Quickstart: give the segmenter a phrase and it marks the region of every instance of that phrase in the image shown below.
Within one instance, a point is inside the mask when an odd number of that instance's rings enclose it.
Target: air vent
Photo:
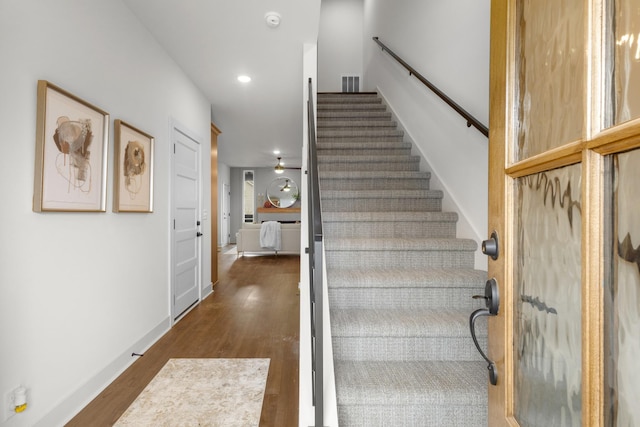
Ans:
[[[342,92],[344,93],[348,93],[359,92],[359,80],[360,80],[359,76],[342,76]]]

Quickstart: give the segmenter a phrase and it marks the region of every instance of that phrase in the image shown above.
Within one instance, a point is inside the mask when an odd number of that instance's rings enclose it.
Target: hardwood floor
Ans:
[[[68,423],[67,426],[112,426],[121,415],[170,358],[271,358],[260,424],[261,427],[292,427],[298,424],[299,297],[298,285],[300,264],[298,256],[270,255],[237,258],[219,251],[220,278],[214,293],[189,313],[129,368]]]

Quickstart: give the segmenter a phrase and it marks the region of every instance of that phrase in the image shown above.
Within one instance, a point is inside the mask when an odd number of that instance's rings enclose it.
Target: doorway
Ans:
[[[242,198],[243,206],[242,210],[243,216],[242,223],[254,223],[255,215],[255,202],[254,179],[254,170],[244,170],[243,173],[243,200]]]
[[[221,242],[221,246],[224,247],[230,243],[230,186],[227,182],[223,184],[222,205]]]

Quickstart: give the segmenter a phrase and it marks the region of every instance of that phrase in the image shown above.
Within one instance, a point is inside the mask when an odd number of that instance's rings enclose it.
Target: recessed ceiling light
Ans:
[[[280,154],[280,150],[275,150],[274,149],[273,154],[277,155]]]
[[[246,75],[239,75],[237,78],[239,82],[246,83],[250,82],[252,78]]]

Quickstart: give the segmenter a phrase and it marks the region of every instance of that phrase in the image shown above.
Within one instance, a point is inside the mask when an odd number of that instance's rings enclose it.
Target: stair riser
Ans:
[[[411,149],[403,148],[371,148],[366,150],[356,147],[352,148],[324,149],[318,150],[318,155],[331,156],[342,156],[346,157],[351,156],[363,156],[365,153],[370,156],[379,156],[383,157],[390,156],[407,156],[408,159],[411,154]]]
[[[324,142],[317,145],[318,151],[318,156],[355,156],[374,157],[382,155],[387,156],[392,155],[405,156],[411,156],[411,145],[405,142],[391,141],[378,141],[356,142],[344,141],[342,142]],[[399,158],[394,161],[405,161],[410,159]],[[401,154],[393,154],[394,150],[400,150]],[[338,154],[332,154],[331,151],[336,151]],[[384,162],[381,158],[379,161]]]
[[[368,238],[410,238],[414,237],[437,238],[454,238],[456,234],[456,223],[448,222],[364,222],[346,222],[342,223],[338,222],[324,223],[323,228],[324,235],[328,237],[353,238],[367,237]]]
[[[348,212],[352,211],[371,212],[390,212],[394,211],[409,212],[435,212],[441,210],[441,199],[409,198],[402,198],[382,200],[378,199],[326,199],[322,198],[322,207],[323,211],[332,212]]]
[[[338,415],[341,425],[352,427],[370,427],[375,426],[379,427],[404,426],[427,427],[444,427],[461,426],[475,427],[486,426],[487,412],[487,405],[476,405],[456,406],[444,405],[408,405],[404,406],[396,405],[356,405],[350,406],[338,405]]]
[[[382,103],[380,98],[370,97],[360,97],[356,98],[349,99],[333,98],[318,98],[317,103],[318,108],[325,106],[334,106],[338,105],[351,106],[358,106],[362,105],[367,106],[384,106]]]
[[[355,94],[351,93],[349,94],[322,94],[318,95],[318,104],[334,104],[338,103],[347,104],[356,104],[364,102],[374,104],[378,104],[382,103],[382,99],[376,94],[370,93],[365,93]]]
[[[345,104],[331,103],[327,104],[319,103],[317,106],[317,112],[331,112],[358,111],[371,112],[375,111],[384,112],[386,111],[386,106],[379,104],[364,103],[358,104]]]
[[[363,135],[353,135],[346,134],[342,135],[326,135],[322,136],[318,135],[317,142],[319,147],[326,142],[342,142],[340,143],[348,142],[352,143],[367,142],[403,142],[403,137],[398,135],[371,134]]]
[[[346,129],[328,128],[319,125],[317,134],[318,138],[324,138],[338,136],[338,137],[361,136],[381,136],[402,137],[405,133],[396,129],[381,127],[383,128],[350,128]]]
[[[384,111],[318,111],[317,118],[318,122],[327,123],[335,121],[343,121],[347,120],[352,121],[391,121],[391,114]]]
[[[381,104],[382,100],[376,95],[363,94],[361,95],[350,95],[346,96],[338,95],[322,95],[318,97],[317,101],[318,105],[331,104],[336,104],[355,105],[364,103],[367,104]]]
[[[349,251],[327,250],[326,255],[328,268],[387,268],[473,268],[474,264],[474,253],[470,251],[455,251],[401,250],[359,251],[353,250]]]
[[[317,144],[318,154],[320,156],[327,156],[326,150],[359,150],[356,155],[363,156],[371,156],[368,150],[394,150],[399,149],[412,151],[412,143],[394,141],[390,142],[385,141],[369,142],[355,142],[355,143],[347,141],[343,142],[329,142],[325,141]],[[342,155],[345,153],[340,153],[337,155]]]
[[[351,132],[363,129],[369,129],[373,128],[378,129],[396,129],[397,123],[392,121],[384,120],[362,121],[364,120],[323,120],[322,123],[317,126],[319,132],[322,131],[344,131]]]
[[[329,304],[332,309],[376,308],[397,309],[413,308],[418,309],[441,309],[444,303],[448,308],[466,310],[470,313],[480,307],[477,301],[472,298],[473,295],[481,293],[481,286],[474,288],[368,288],[332,288],[329,293]]]
[[[340,337],[333,336],[333,342],[334,358],[338,360],[361,361],[471,361],[482,360],[470,336],[460,337]],[[478,337],[478,341],[482,348],[486,348],[486,337]]]
[[[326,155],[343,156],[358,155],[393,156],[398,156],[403,155],[408,157],[411,153],[411,149],[397,148],[364,149],[355,147],[353,148],[327,149],[318,149],[318,155]]]
[[[411,190],[429,190],[429,179],[320,179],[320,188],[323,190],[383,190],[388,189]]]
[[[387,171],[412,171],[416,172],[419,171],[419,162],[391,162],[387,163],[373,162],[319,162],[318,166],[320,172],[340,171],[344,172],[353,171],[361,171],[365,172],[382,170]]]

